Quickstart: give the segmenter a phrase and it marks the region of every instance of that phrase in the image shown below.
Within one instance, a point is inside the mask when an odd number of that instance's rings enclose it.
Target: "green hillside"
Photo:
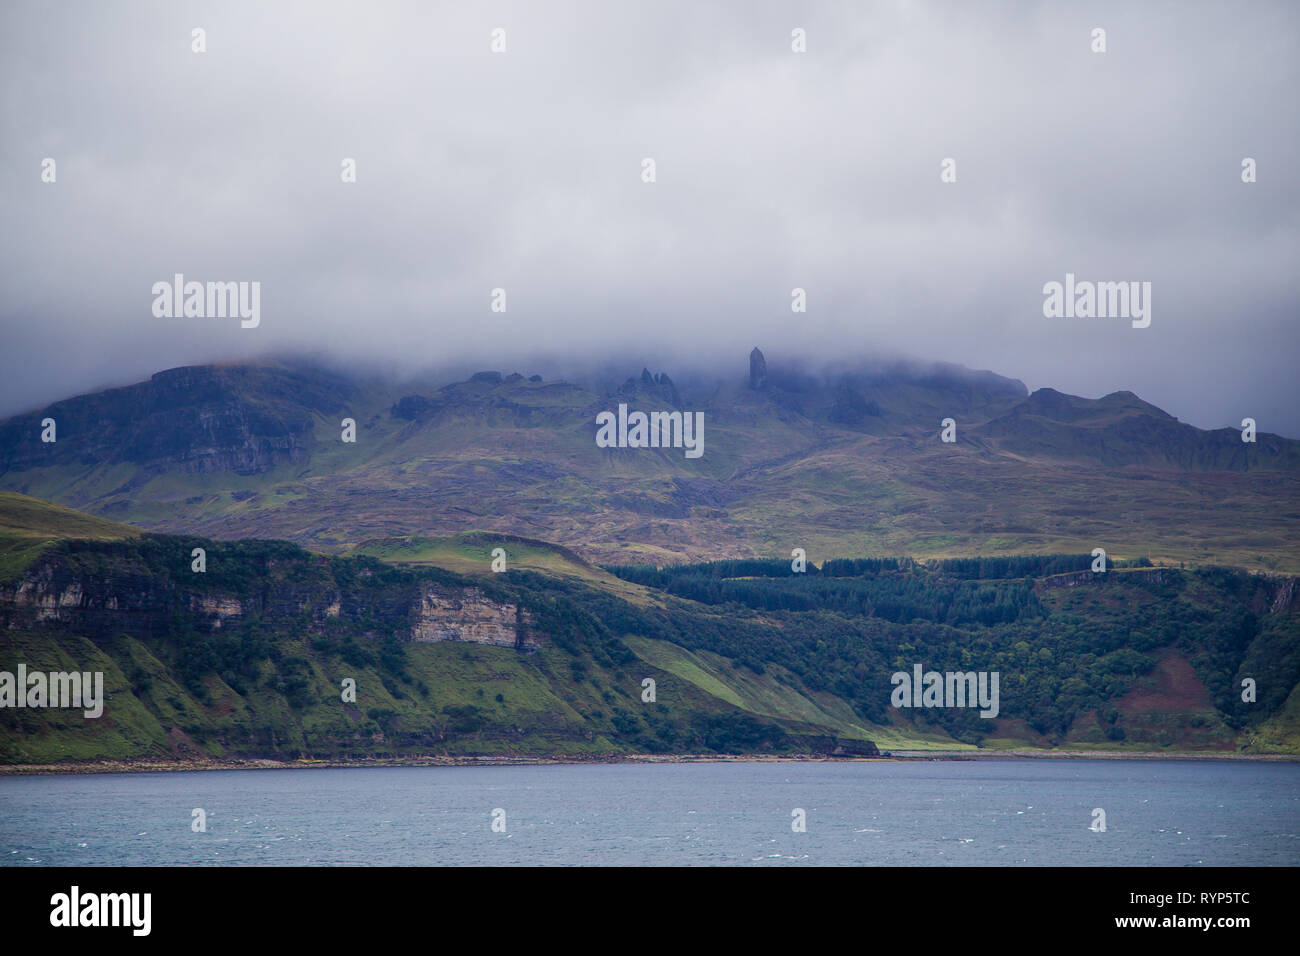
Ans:
[[[117,540],[139,535],[140,531],[132,527],[82,513],[58,504],[10,492],[0,492],[0,581],[8,581],[19,575],[49,546],[56,541],[71,538],[95,540]]]
[[[950,560],[841,559],[794,574],[785,559],[599,568],[544,542],[481,533],[443,540],[383,541],[350,558],[309,553],[291,543],[142,534],[10,496],[0,534],[14,540],[36,520],[100,535],[50,541],[0,587],[0,671],[102,671],[108,700],[99,720],[57,708],[0,708],[0,763],[249,757],[330,759],[447,755],[571,757],[639,753],[869,753],[884,749],[1039,748],[1296,753],[1300,743],[1300,619],[1294,578],[1209,568],[1185,570],[1133,559],[1094,574],[1087,554]],[[891,704],[892,674],[917,664],[928,670],[998,672],[1001,684],[998,716],[986,720],[973,708],[897,708]],[[508,571],[490,570],[494,547],[506,549]],[[193,571],[192,549],[206,549],[206,571]],[[1241,699],[1246,677],[1257,683],[1256,701]],[[345,678],[356,682],[356,701],[342,699]],[[641,697],[646,679],[655,681],[655,700]]]
[[[532,571],[606,590],[634,603],[644,604],[654,599],[650,592],[586,561],[569,549],[541,541],[510,535],[481,532],[468,532],[446,538],[398,538],[368,542],[349,552],[349,556],[368,556],[390,563],[420,567],[436,567],[464,575],[493,575],[494,550],[502,549],[507,570]]]

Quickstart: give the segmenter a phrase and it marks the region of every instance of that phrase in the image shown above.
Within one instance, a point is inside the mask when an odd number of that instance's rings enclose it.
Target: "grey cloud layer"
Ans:
[[[1106,4],[556,3],[515,4],[7,4],[0,16],[0,166],[5,214],[0,271],[0,413],[175,365],[308,349],[413,369],[469,360],[502,367],[536,352],[728,358],[741,370],[749,348],[824,358],[884,352],[963,363],[1088,396],[1129,388],[1191,423],[1213,428],[1255,416],[1263,429],[1300,436],[1295,360],[1300,351],[1296,97],[1300,9],[1293,4]],[[1152,281],[1154,322],[1143,331],[1117,320],[1045,320],[1040,288],[1070,271],[1083,278]],[[193,279],[261,280],[262,324],[152,317],[150,286],[178,271]],[[808,289],[808,315],[789,313],[791,287]],[[509,313],[488,312],[489,290],[508,289]],[[1240,183],[1242,156],[1259,160],[1259,183]],[[1089,52],[1091,27],[1108,30],[1108,53]],[[809,53],[790,53],[790,29],[807,29]],[[508,53],[489,53],[489,32],[506,27]],[[357,158],[358,183],[340,183],[341,158]],[[40,183],[40,160],[58,160],[58,184]],[[957,159],[958,183],[939,183],[939,162]],[[206,28],[208,53],[189,51],[193,26]],[[658,183],[640,182],[640,160],[657,161]]]

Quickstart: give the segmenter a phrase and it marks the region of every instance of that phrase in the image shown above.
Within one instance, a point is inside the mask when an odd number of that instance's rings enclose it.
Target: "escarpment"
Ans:
[[[394,639],[400,642],[460,641],[529,650],[545,645],[527,609],[441,572],[410,571],[345,559],[330,559],[277,542],[205,543],[202,571],[195,571],[192,542],[161,536],[147,536],[139,542],[70,542],[50,550],[16,579],[0,585],[0,630],[55,628],[102,641],[122,634],[141,639],[165,639],[189,633],[210,634],[250,626],[265,632],[296,638],[348,634],[361,639]]]

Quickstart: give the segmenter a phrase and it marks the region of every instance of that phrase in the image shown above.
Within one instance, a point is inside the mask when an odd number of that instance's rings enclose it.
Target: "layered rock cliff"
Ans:
[[[514,604],[493,601],[476,588],[453,590],[432,585],[424,585],[411,630],[411,640],[419,642],[459,641],[529,650],[542,646],[540,638],[531,627],[532,621],[529,613]]]
[[[168,638],[178,631],[212,633],[248,624],[274,631],[309,636],[340,628],[363,636],[421,642],[462,641],[531,651],[545,645],[528,612],[515,603],[494,598],[482,588],[449,581],[448,574],[370,567],[332,560],[274,542],[259,543],[262,547],[208,542],[208,572],[191,570],[189,542],[149,535],[141,542],[81,542],[45,555],[16,580],[0,585],[0,630],[54,626],[100,640],[123,634],[142,639]]]

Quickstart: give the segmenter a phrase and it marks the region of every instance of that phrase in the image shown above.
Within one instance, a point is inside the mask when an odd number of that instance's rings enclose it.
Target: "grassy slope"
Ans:
[[[619,578],[589,563],[567,548],[517,536],[475,531],[445,538],[410,537],[368,542],[347,553],[351,555],[365,555],[396,564],[439,567],[463,575],[492,575],[493,551],[498,548],[505,549],[506,569],[528,570],[602,589],[632,603],[643,605],[655,601],[653,592]]]
[[[139,535],[140,531],[132,527],[79,512],[58,504],[10,492],[0,492],[0,581],[13,580],[54,541],[70,538],[102,540],[117,540]]]
[[[262,754],[327,756],[424,754],[607,755],[644,751],[635,736],[650,732],[645,715],[683,735],[698,715],[732,711],[731,697],[749,702],[763,699],[761,690],[736,680],[737,693],[715,681],[721,696],[678,674],[671,652],[625,670],[604,668],[589,661],[580,677],[572,671],[570,655],[547,649],[526,657],[510,649],[449,642],[408,647],[407,684],[374,667],[355,667],[318,655],[304,642],[284,642],[281,650],[309,661],[310,706],[294,710],[264,682],[239,695],[216,676],[206,682],[209,700],[201,701],[176,681],[145,644],[124,636],[99,647],[76,637],[49,638],[20,635],[7,641],[7,650],[34,670],[103,670],[108,701],[103,718],[84,722],[79,712],[8,710],[0,737],[0,762],[41,763],[75,760],[230,755],[214,738],[197,740],[175,728],[182,726],[253,742]],[[741,706],[794,733],[833,734],[865,739],[864,734],[803,702],[797,717],[775,714],[773,706]],[[473,730],[457,730],[444,708],[476,708]],[[358,705],[342,703],[338,689],[344,676],[357,680]],[[644,677],[656,679],[657,702],[643,704],[639,694]],[[610,720],[620,711],[636,720],[637,733],[621,732]],[[401,739],[408,733],[432,735],[437,740],[410,746]],[[350,738],[344,746],[321,741]]]
[[[739,709],[793,727],[801,724],[812,731],[849,739],[870,740],[883,749],[976,749],[942,734],[920,734],[910,728],[875,724],[856,715],[843,702],[830,695],[812,695],[797,689],[797,680],[778,666],[770,666],[762,676],[736,666],[727,658],[705,651],[693,652],[670,642],[625,635],[624,641],[645,662],[692,684],[709,694]]]

